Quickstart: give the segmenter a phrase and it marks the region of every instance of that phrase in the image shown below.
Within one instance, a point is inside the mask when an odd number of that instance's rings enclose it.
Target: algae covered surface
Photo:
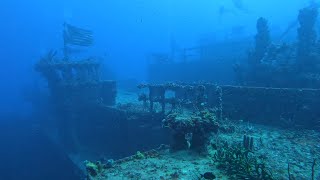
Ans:
[[[220,123],[220,129],[218,133],[211,134],[205,146],[205,150],[198,151],[193,149],[173,150],[172,147],[163,145],[161,147],[145,152],[139,152],[127,158],[117,160],[109,167],[104,166],[97,174],[88,176],[89,179],[129,179],[184,179],[188,180],[199,179],[205,179],[201,176],[207,172],[213,173],[216,179],[286,179],[290,178],[301,179],[311,179],[312,175],[312,168],[315,172],[315,179],[320,177],[316,172],[320,167],[318,163],[313,166],[313,161],[320,158],[320,147],[319,143],[320,137],[320,133],[312,130],[281,129],[272,127],[252,124],[241,120],[237,121],[231,121],[227,119]],[[246,149],[243,140],[244,134],[253,139],[252,149]]]

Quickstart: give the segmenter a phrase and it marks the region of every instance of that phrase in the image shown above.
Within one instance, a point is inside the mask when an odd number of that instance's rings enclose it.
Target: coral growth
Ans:
[[[251,63],[258,64],[259,64],[261,60],[264,56],[271,42],[270,37],[269,29],[268,25],[268,21],[264,18],[260,17],[257,21],[257,26],[256,24],[257,32],[257,33],[255,37],[255,45],[254,62]]]
[[[272,44],[267,20],[264,18],[259,18],[257,22],[257,33],[255,37],[255,49],[249,54],[248,61],[248,66],[241,67],[240,65],[234,66],[237,77],[238,84],[252,86],[298,88],[320,88],[320,77],[319,73],[320,67],[320,53],[319,49],[320,45],[317,40],[316,26],[316,22],[318,15],[318,8],[311,6],[306,8],[301,9],[298,16],[298,20],[299,26],[297,30],[297,42],[289,44],[281,43],[280,45]]]
[[[297,59],[299,66],[303,66],[303,69],[306,70],[307,66],[312,67],[312,65],[314,65],[315,58],[312,53],[315,51],[317,40],[317,36],[315,28],[316,20],[317,20],[318,12],[317,8],[313,7],[308,7],[310,8],[305,8],[301,10],[300,11],[298,18],[300,25],[300,26],[297,31],[298,31],[298,38],[297,55]]]
[[[255,151],[254,150],[254,138],[252,137],[250,137],[246,135],[244,135],[243,138],[243,147],[247,150],[251,152]]]
[[[85,163],[85,167],[87,172],[89,176],[94,177],[98,175],[98,174],[102,172],[103,168],[103,164],[99,161],[98,161],[95,163],[88,161],[83,162]]]
[[[267,168],[264,162],[259,158],[253,155],[249,150],[244,147],[234,144],[231,145],[224,141],[224,145],[220,147],[214,155],[214,162],[218,163],[217,167],[222,170],[223,170],[233,179],[257,179],[270,180],[274,179],[271,173]]]
[[[163,121],[163,126],[172,129],[174,133],[174,142],[173,149],[185,149],[189,148],[194,149],[202,149],[206,143],[210,134],[213,133],[217,133],[219,126],[215,115],[212,111],[208,110],[205,110],[190,114],[184,113],[172,113],[167,116]]]

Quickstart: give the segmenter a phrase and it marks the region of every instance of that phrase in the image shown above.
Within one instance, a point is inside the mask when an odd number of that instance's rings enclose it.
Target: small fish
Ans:
[[[201,174],[201,178],[203,178],[207,180],[212,180],[216,179],[216,176],[211,172],[207,172],[203,174]]]

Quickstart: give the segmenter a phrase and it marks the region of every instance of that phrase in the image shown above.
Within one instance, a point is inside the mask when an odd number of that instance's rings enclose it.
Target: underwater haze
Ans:
[[[0,158],[4,163],[0,167],[0,180],[33,179],[190,179],[315,179],[320,177],[319,157],[320,117],[318,110],[320,91],[320,19],[318,15],[320,2],[316,0],[126,0],[65,0],[30,1],[1,0],[0,54],[2,59],[0,75],[0,144]],[[229,159],[221,154],[234,153],[237,147],[244,159]],[[243,170],[244,165],[251,168]]]
[[[306,0],[282,1],[265,1],[243,0],[243,5],[246,10],[240,9],[234,5],[232,0],[225,1],[221,0],[208,0],[197,2],[191,0],[185,1],[144,1],[139,1],[61,1],[30,1],[26,2],[6,1],[1,2],[2,6],[1,16],[5,17],[1,29],[2,41],[1,50],[4,61],[2,66],[1,77],[5,85],[2,89],[1,97],[2,101],[1,110],[5,113],[17,113],[15,108],[19,108],[18,112],[29,113],[24,111],[24,103],[20,101],[24,86],[33,83],[35,74],[31,69],[35,61],[49,50],[62,48],[62,26],[65,21],[94,30],[95,34],[95,44],[92,50],[100,56],[104,56],[119,79],[136,78],[142,80],[146,79],[146,53],[154,51],[166,52],[170,47],[170,38],[174,37],[183,47],[193,46],[200,37],[208,35],[212,38],[222,40],[227,37],[233,27],[242,26],[246,30],[240,35],[247,36],[254,33],[254,23],[258,17],[263,16],[269,19],[274,30],[280,32],[291,22],[296,19],[298,9],[307,5],[310,1]],[[226,9],[221,12],[221,8]]]

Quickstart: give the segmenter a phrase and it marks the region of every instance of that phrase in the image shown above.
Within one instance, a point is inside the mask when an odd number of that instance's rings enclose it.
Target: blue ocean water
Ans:
[[[248,109],[228,110],[228,102],[225,108],[225,118],[248,121],[259,124],[283,128],[296,125],[300,128],[319,132],[320,121],[318,116],[317,103],[319,84],[319,20],[318,13],[320,2],[307,0],[284,0],[280,2],[275,0],[161,0],[117,0],[97,1],[71,0],[67,1],[55,0],[41,1],[31,0],[27,1],[3,0],[1,4],[0,52],[1,58],[0,87],[0,156],[4,163],[0,165],[0,179],[90,179],[83,160],[98,161],[115,160],[157,147],[161,144],[169,144],[173,141],[170,132],[162,127],[162,120],[173,111],[158,116],[146,114],[137,96],[142,92],[136,87],[141,83],[152,85],[173,82],[178,84],[208,82],[229,90],[227,86],[278,88],[291,89],[283,93],[289,96],[282,101],[279,91],[247,91],[256,93],[256,101],[243,103],[250,98],[244,95],[237,99],[225,95],[223,100]],[[77,62],[85,62],[89,59],[99,63],[98,77],[91,80],[92,69],[84,71],[71,70],[65,64],[78,67]],[[51,60],[45,65],[58,67],[58,80],[52,81],[49,70],[38,64],[42,59]],[[208,95],[204,95],[206,100],[199,101],[196,110],[211,109]],[[97,91],[89,90],[93,81],[98,84],[104,80],[117,82],[115,86],[109,84],[98,86]],[[255,59],[259,51],[259,31],[262,39],[267,37],[267,45],[262,48],[261,58]],[[65,24],[78,28],[73,31],[68,28],[69,42],[64,39]],[[257,21],[261,16],[266,20],[266,29],[262,21],[262,31]],[[65,55],[66,45],[69,46],[70,60],[66,61]],[[86,40],[93,38],[93,44],[83,46]],[[251,107],[253,102],[265,109],[261,110]],[[45,59],[50,51],[57,54],[51,58]],[[166,97],[177,97],[176,91]],[[68,79],[68,72],[77,77]],[[268,102],[272,97],[281,101]],[[145,100],[151,101],[150,91]],[[83,77],[88,84],[81,85]],[[84,31],[88,32],[90,37],[85,37]],[[275,103],[274,109],[267,105]],[[315,149],[315,158],[320,153]],[[74,41],[83,44],[78,47]],[[155,107],[161,110],[161,104]]]

